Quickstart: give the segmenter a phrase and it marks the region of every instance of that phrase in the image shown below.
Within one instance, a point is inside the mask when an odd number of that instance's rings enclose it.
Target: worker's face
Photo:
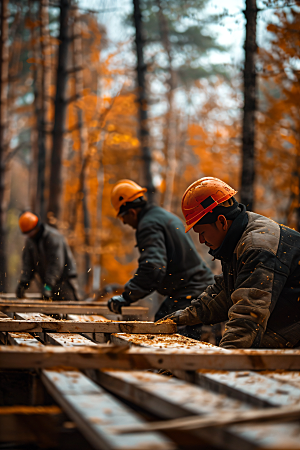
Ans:
[[[120,217],[120,218],[126,226],[126,223],[134,229],[137,229],[138,221],[138,211],[135,209],[129,209],[126,213],[121,216]]]
[[[220,215],[215,223],[211,224],[196,224],[193,228],[195,232],[199,234],[199,240],[201,244],[204,244],[213,250],[214,250],[221,246],[221,245],[224,240],[232,221],[228,221],[223,215]]]

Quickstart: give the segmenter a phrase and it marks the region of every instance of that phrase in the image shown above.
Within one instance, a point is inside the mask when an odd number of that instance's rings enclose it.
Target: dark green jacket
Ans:
[[[146,296],[156,290],[161,294],[175,299],[198,295],[210,284],[213,283],[213,275],[201,259],[189,235],[185,234],[184,226],[178,217],[160,207],[152,205],[146,205],[140,213],[136,236],[137,244],[140,254],[138,262],[139,266],[134,276],[125,286],[124,297],[134,302]]]
[[[203,323],[208,324],[227,321],[224,335],[219,346],[226,348],[271,348],[294,347],[300,345],[300,234],[290,228],[280,225],[268,218],[251,212],[246,212],[244,205],[240,205],[242,212],[233,222],[220,248],[209,253],[221,260],[223,275],[215,276],[215,284],[207,288],[205,292],[196,300],[192,300],[192,306],[185,310],[189,317],[189,323]]]
[[[57,283],[77,276],[76,264],[70,248],[65,239],[56,229],[47,225],[42,225],[41,231],[36,238],[27,238],[22,256],[22,263],[21,282],[29,284],[35,273],[39,275],[42,282],[54,287]]]

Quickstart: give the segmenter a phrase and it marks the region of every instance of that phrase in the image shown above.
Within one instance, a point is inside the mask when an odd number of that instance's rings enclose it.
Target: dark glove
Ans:
[[[132,303],[130,301],[125,299],[122,295],[117,295],[119,296],[115,296],[108,300],[108,301],[107,305],[111,312],[118,314],[121,314],[121,308],[127,306],[128,306]]]
[[[52,287],[46,284],[44,284],[43,289],[42,295],[44,300],[49,300],[52,296],[53,295],[52,291]]]
[[[20,282],[19,283],[16,290],[16,297],[19,298],[24,298],[25,296],[25,291],[29,286],[29,284],[28,283]]]
[[[201,320],[198,318],[196,308],[194,307],[187,307],[186,309],[182,310],[178,310],[168,315],[161,319],[160,320],[170,319],[175,323],[180,326],[181,325],[192,325],[201,323]]]

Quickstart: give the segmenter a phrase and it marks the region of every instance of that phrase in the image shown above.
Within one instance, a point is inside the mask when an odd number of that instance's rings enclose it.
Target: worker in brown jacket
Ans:
[[[79,300],[77,278],[76,264],[71,251],[64,237],[54,228],[42,223],[37,216],[31,212],[27,211],[19,217],[19,225],[21,230],[27,237],[22,257],[22,267],[21,276],[16,291],[16,296],[20,298],[24,297],[25,291],[29,286],[35,274],[38,274],[39,280],[42,284],[42,294],[44,299],[63,300]]]
[[[215,276],[215,283],[207,288],[198,298],[193,300],[191,306],[167,316],[179,325],[210,324],[226,321],[225,332],[219,346],[226,348],[275,348],[298,347],[300,343],[300,239],[299,233],[268,218],[246,210],[245,206],[237,202],[234,197],[236,191],[218,178],[202,178],[191,185],[183,195],[182,208],[186,221],[186,233],[192,228],[199,234],[199,241],[210,248],[209,253],[222,264],[222,275]]]

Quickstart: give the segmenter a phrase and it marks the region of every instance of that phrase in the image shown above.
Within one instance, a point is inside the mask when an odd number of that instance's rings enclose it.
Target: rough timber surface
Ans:
[[[219,348],[209,343],[196,340],[175,333],[173,334],[134,334],[118,333],[112,335],[110,339],[112,343],[123,345],[133,344],[138,346],[158,348],[165,349],[172,348],[199,349],[217,349]]]
[[[126,438],[110,433],[109,428],[118,424],[120,420],[124,423],[133,426],[144,424],[142,420],[128,408],[115,399],[81,373],[74,370],[70,371],[53,369],[42,371],[42,379],[51,394],[72,420],[76,423],[78,428],[95,449],[120,450],[156,450],[170,450],[176,447],[168,439],[155,432],[136,434],[131,434]],[[38,348],[41,343],[27,333],[8,333],[11,337],[13,343],[19,345],[32,345],[33,340]],[[16,420],[14,421],[13,434],[7,432],[7,426],[12,422],[7,420],[3,422],[0,409],[0,432],[4,425],[3,433],[6,440],[14,440]],[[60,409],[56,406],[41,409],[41,414],[49,413],[56,414],[61,413]],[[3,414],[5,420],[4,414],[20,414],[20,408],[6,408]],[[28,414],[37,413],[37,409],[22,407],[21,411],[28,417]],[[22,438],[28,439],[25,428]],[[29,441],[35,440],[35,436],[31,435]],[[18,430],[22,429],[22,423],[18,425]]]
[[[196,373],[195,382],[201,386],[211,389],[222,394],[228,395],[238,399],[246,401],[257,406],[263,406],[267,407],[276,406],[284,406],[300,404],[300,388],[286,383],[283,385],[279,380],[251,371],[209,371],[201,370]]]
[[[101,305],[93,303],[77,304],[62,304],[59,302],[30,302],[32,303],[24,302],[9,302],[0,300],[0,311],[5,312],[36,312],[50,314],[58,313],[65,314],[73,313],[76,314],[94,314],[113,315],[106,305]],[[150,308],[129,306],[123,308],[123,314],[128,315],[147,315]]]
[[[119,423],[131,425],[142,423],[138,416],[134,414],[131,410],[115,399],[81,373],[76,371],[68,371],[44,370],[42,373],[42,380],[51,394],[62,408],[68,414],[95,449],[104,450],[157,450],[170,449],[174,448],[173,444],[167,439],[157,433],[135,433],[124,436],[114,435],[108,430],[113,426]]]
[[[170,348],[169,350],[138,347],[128,349],[124,346],[116,346],[98,345],[93,347],[62,347],[50,346],[38,348],[6,347],[0,345],[0,368],[36,368],[56,366],[62,365],[87,369],[92,368],[140,369],[154,368],[159,369],[176,369],[190,371],[202,369],[219,370],[274,370],[278,369],[295,370],[300,370],[300,350],[246,350],[210,351],[203,349],[195,350]]]
[[[62,332],[70,332],[74,333],[89,332],[116,333],[120,332],[131,333],[164,333],[168,334],[176,332],[176,324],[170,322],[158,323],[142,321],[121,321],[117,322],[109,321],[96,321],[92,322],[64,320],[50,320],[50,318],[42,320],[33,319],[27,320],[11,320],[13,319],[0,318],[0,331],[9,331],[21,332],[25,331],[30,332],[41,332],[45,331]]]
[[[242,413],[253,409],[250,405],[190,384],[177,379],[168,377],[153,373],[140,371],[117,371],[102,371],[98,373],[98,382],[112,392],[165,419],[175,419],[193,415],[200,416],[214,417],[219,413],[226,417],[227,411],[234,415]],[[225,448],[237,450],[264,449],[300,449],[300,425],[293,423],[281,425],[272,425],[230,426],[226,428],[215,428],[211,430],[200,430],[194,429],[189,431],[198,437],[221,448]]]

